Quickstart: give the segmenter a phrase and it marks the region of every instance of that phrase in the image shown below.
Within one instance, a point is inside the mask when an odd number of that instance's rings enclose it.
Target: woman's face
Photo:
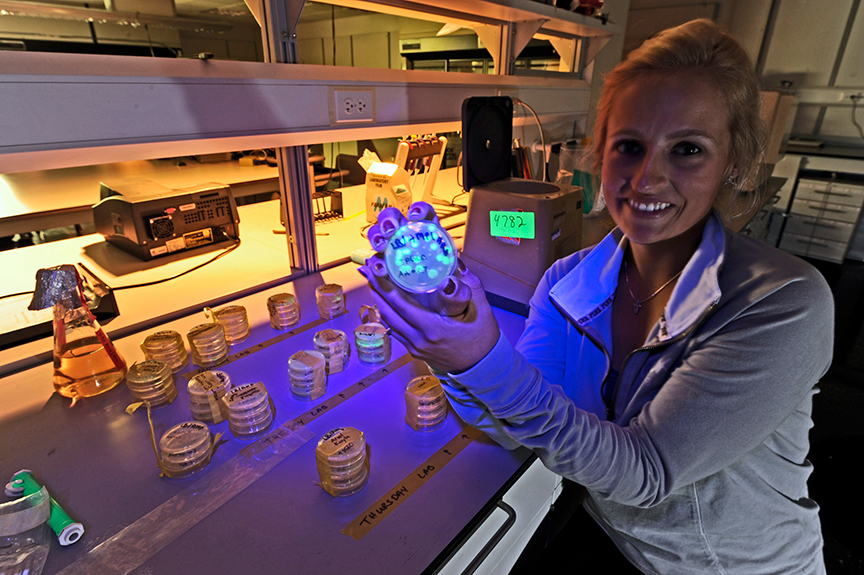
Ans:
[[[612,217],[631,242],[649,244],[689,236],[688,230],[700,231],[725,179],[730,141],[726,105],[720,92],[703,78],[659,75],[638,78],[618,94],[610,110],[602,166],[602,178],[605,199]]]

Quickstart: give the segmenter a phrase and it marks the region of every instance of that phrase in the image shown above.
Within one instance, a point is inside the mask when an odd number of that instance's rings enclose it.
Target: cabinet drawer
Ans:
[[[853,224],[857,222],[860,211],[860,207],[856,207],[830,203],[818,202],[796,198],[794,201],[790,210],[793,213],[802,215],[846,222]]]
[[[830,220],[791,214],[787,221],[784,233],[790,233],[808,237],[820,238],[844,243],[848,243],[851,239],[855,229],[855,225],[851,223]]]
[[[864,188],[858,186],[817,181],[800,180],[795,195],[796,199],[830,203],[857,207],[861,207],[864,202]]]
[[[779,248],[791,253],[842,264],[848,247],[847,243],[812,238],[784,232]]]

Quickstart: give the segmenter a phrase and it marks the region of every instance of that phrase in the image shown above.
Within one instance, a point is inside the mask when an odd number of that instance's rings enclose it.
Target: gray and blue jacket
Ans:
[[[818,507],[808,496],[806,483],[812,468],[807,460],[812,404],[817,382],[830,366],[833,344],[833,296],[821,275],[805,262],[749,237],[728,231],[714,213],[705,226],[700,244],[681,275],[664,312],[643,346],[630,354],[624,362],[610,406],[604,403],[602,389],[610,373],[611,307],[627,239],[616,229],[599,244],[556,262],[546,273],[535,293],[524,332],[514,348],[503,335],[486,358],[465,372],[440,376],[454,408],[465,421],[484,430],[505,447],[525,446],[535,451],[549,469],[588,488],[585,506],[629,559],[645,573],[680,574],[706,573],[751,575],[825,572]]]

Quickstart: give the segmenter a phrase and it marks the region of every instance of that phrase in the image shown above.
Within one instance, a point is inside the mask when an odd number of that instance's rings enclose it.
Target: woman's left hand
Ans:
[[[372,246],[378,254],[368,259],[359,271],[368,280],[383,319],[391,328],[395,336],[415,358],[422,360],[437,370],[452,372],[464,371],[480,361],[494,346],[498,339],[499,329],[479,279],[459,262],[457,269],[437,291],[427,294],[413,294],[399,288],[389,277],[380,254],[395,231],[405,223],[405,217],[395,208],[387,208],[380,214],[378,223],[371,227],[368,235]],[[433,208],[427,204],[419,202],[412,205],[408,213],[408,219],[438,221]]]

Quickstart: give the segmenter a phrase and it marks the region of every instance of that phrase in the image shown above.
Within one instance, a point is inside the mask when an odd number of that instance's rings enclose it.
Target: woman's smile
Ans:
[[[664,202],[651,202],[647,203],[632,199],[628,199],[627,202],[632,209],[645,215],[649,215],[655,212],[659,212],[665,210],[671,206],[672,204]]]

